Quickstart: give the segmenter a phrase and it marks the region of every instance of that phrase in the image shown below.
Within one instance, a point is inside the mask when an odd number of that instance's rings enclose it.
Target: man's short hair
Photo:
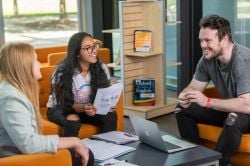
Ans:
[[[210,28],[216,30],[217,30],[217,35],[218,33],[219,40],[223,40],[221,39],[226,35],[228,35],[229,40],[232,41],[232,37],[231,32],[230,22],[224,18],[217,15],[208,15],[210,16],[206,16],[201,19],[199,24],[200,26],[200,28]]]

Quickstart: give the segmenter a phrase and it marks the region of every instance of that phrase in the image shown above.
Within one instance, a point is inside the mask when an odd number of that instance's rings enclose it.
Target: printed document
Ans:
[[[100,166],[111,166],[109,165],[116,166],[139,166],[131,163],[125,162],[127,161],[122,161],[115,159],[110,159],[108,160],[107,160],[97,165]]]
[[[103,141],[93,140],[87,138],[82,140],[82,142],[93,152],[96,161],[101,162],[108,159],[117,157],[119,156],[135,150],[136,149],[128,146],[121,145],[117,145],[112,143],[108,143]]]
[[[105,115],[109,112],[111,111],[112,107],[115,107],[118,102],[119,99],[122,91],[123,89],[123,85],[122,83],[118,83],[106,88],[101,88],[97,90],[97,93],[95,98],[94,105],[95,106],[97,110],[96,114]]]

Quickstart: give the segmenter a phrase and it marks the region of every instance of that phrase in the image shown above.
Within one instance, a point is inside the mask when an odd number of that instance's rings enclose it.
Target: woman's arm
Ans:
[[[14,144],[22,153],[26,154],[41,153],[46,152],[53,153],[57,151],[58,149],[62,149],[73,148],[77,155],[81,156],[83,164],[86,165],[88,161],[89,155],[89,151],[87,147],[82,143],[79,138],[73,137],[69,137],[65,138],[61,137],[60,138],[56,135],[41,135],[37,133],[36,125],[36,121],[32,112],[31,108],[31,104],[26,100],[20,96],[12,96],[5,100],[0,102],[5,103],[2,108],[0,112],[0,116],[2,124],[4,128]]]
[[[81,156],[82,160],[82,163],[85,165],[87,165],[89,157],[89,151],[87,147],[81,142],[79,138],[75,137],[60,137],[59,140],[58,149],[63,149],[74,148],[74,152],[75,151],[77,155]]]
[[[0,113],[1,122],[4,128],[14,145],[13,146],[19,149],[22,153],[27,154],[47,152],[53,153],[57,151],[58,137],[57,135],[46,136],[38,134],[37,129],[35,116],[33,112],[31,103],[29,102],[27,98],[22,95],[15,94],[17,95],[8,96],[1,101],[2,103],[2,107]]]

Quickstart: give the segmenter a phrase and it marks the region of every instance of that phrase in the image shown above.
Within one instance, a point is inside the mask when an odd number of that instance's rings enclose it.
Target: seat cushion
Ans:
[[[58,125],[54,123],[44,119],[42,120],[43,134],[46,135],[60,135],[61,131],[61,127]]]
[[[222,130],[222,128],[220,127],[210,125],[202,124],[198,124],[199,135],[201,139],[207,140],[212,142],[216,143]],[[243,152],[250,153],[250,134],[248,133],[242,135],[241,142],[238,150],[239,152]]]
[[[43,119],[48,120],[47,115],[47,109],[49,108],[45,107],[40,107],[40,112]]]

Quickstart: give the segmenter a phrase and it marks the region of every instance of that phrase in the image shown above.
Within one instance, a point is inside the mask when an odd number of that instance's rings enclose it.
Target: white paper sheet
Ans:
[[[103,141],[93,140],[87,138],[81,140],[93,153],[96,161],[101,162],[108,159],[117,157],[127,153],[131,152],[135,150],[135,148],[127,146],[121,145],[117,145],[112,143],[108,143]]]
[[[137,166],[139,165],[132,164],[125,161],[120,161],[116,159],[111,159],[107,160],[97,165],[100,166],[106,166],[110,165],[115,166]]]
[[[117,83],[119,84],[115,84],[107,88],[102,88],[97,90],[97,93],[95,98],[94,105],[95,106],[97,110],[96,114],[105,115],[109,112],[110,112],[112,107],[116,106],[120,97],[121,93],[123,89],[123,84],[121,83]]]

